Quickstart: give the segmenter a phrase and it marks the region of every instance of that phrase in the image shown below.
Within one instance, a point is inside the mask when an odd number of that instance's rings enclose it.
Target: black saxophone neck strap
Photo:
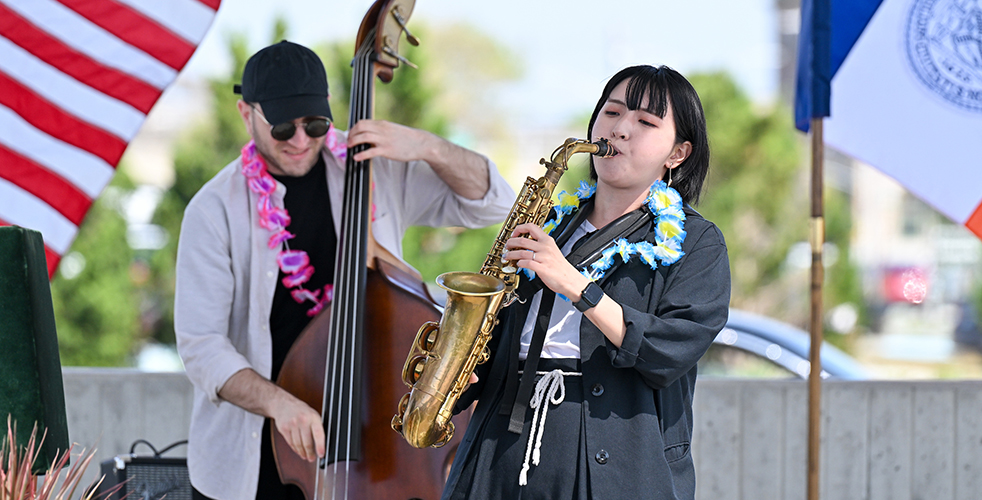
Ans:
[[[630,236],[649,224],[653,217],[650,211],[645,206],[620,217],[602,228],[583,236],[576,243],[572,251],[565,257],[577,270],[582,270],[600,258],[603,251],[611,245],[613,241]],[[568,217],[556,228],[560,235],[556,237],[557,246],[561,248],[566,244],[575,231],[589,215],[593,211],[592,198],[585,202],[573,217]],[[520,300],[525,301],[539,291],[543,286],[542,282],[537,278],[529,280],[523,278],[516,292]]]
[[[510,415],[509,431],[521,434],[540,355],[549,323],[556,295],[550,289],[544,289],[522,377],[518,375],[520,332],[513,332],[512,343],[510,351],[511,360],[506,378],[505,391],[499,413],[503,415]],[[575,244],[567,259],[578,269],[582,269],[600,257],[605,249],[615,240],[630,236],[651,222],[651,212],[643,207],[622,216],[601,229],[583,236]],[[563,228],[556,242],[562,248],[592,209],[591,205],[584,208]],[[520,297],[527,299],[544,287],[540,279],[528,280],[524,289],[520,288]]]

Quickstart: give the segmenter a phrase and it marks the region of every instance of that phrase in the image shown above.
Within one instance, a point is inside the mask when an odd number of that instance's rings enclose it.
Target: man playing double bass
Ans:
[[[356,162],[374,158],[371,227],[376,243],[398,258],[402,256],[401,239],[409,225],[481,227],[502,221],[516,196],[488,159],[427,132],[384,121],[360,120],[347,134],[332,127],[325,70],[319,58],[308,48],[284,41],[260,50],[248,60],[243,73],[238,109],[251,139],[241,156],[224,168],[195,195],[185,211],[178,251],[175,320],[178,348],[195,391],[189,436],[188,465],[195,498],[237,499],[256,498],[302,498],[299,488],[281,484],[271,452],[269,425],[275,425],[296,453],[310,460],[324,456],[324,433],[320,413],[270,381],[276,379],[288,350],[314,315],[330,300],[341,217],[346,149],[363,143],[372,147],[355,155]]]

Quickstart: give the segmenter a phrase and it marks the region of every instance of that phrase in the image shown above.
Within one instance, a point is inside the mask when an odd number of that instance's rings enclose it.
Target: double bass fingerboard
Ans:
[[[371,195],[371,161],[354,161],[355,154],[367,149],[369,145],[360,145],[347,150],[344,199],[340,236],[335,271],[335,292],[331,313],[331,344],[327,357],[322,414],[327,435],[327,464],[361,459],[361,437],[363,377],[364,311]],[[373,117],[374,77],[370,46],[360,48],[353,61],[352,97],[349,118],[349,128],[362,119],[369,119]]]

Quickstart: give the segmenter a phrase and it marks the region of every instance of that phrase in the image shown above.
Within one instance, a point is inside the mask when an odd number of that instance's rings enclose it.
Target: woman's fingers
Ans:
[[[530,223],[527,223],[517,226],[513,232],[513,236],[517,236],[528,235],[528,237],[534,240],[540,240],[550,237],[538,225]]]

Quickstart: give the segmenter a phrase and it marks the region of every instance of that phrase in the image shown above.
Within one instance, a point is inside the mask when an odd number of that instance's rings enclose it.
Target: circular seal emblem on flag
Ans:
[[[982,112],[982,7],[979,0],[914,0],[910,9],[906,29],[906,49],[909,62],[922,83],[948,101],[966,110]]]

